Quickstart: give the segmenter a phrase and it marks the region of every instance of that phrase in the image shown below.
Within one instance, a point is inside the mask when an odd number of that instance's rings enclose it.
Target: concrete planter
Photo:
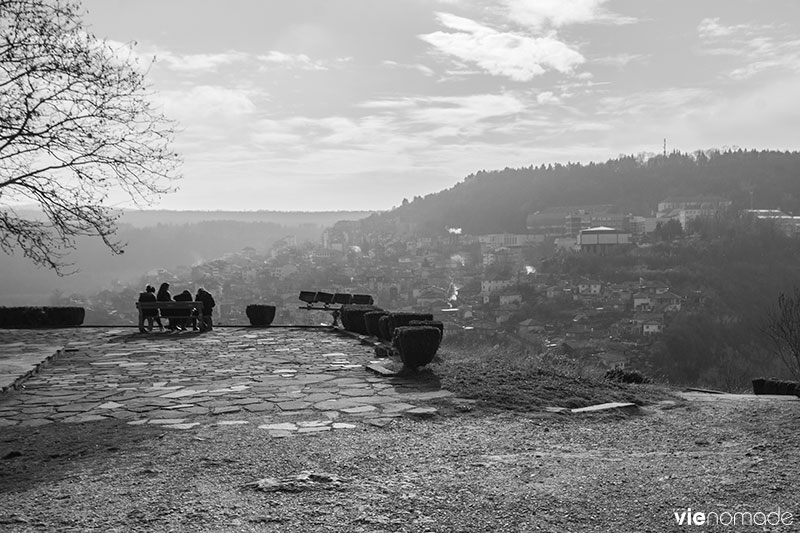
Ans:
[[[250,322],[251,326],[262,327],[270,326],[274,319],[276,312],[276,307],[270,305],[255,304],[246,306],[246,314]]]

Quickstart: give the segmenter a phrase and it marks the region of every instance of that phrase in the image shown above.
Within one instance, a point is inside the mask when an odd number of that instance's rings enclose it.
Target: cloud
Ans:
[[[516,81],[526,82],[550,70],[566,73],[572,72],[574,68],[584,62],[584,56],[564,43],[551,36],[534,38],[511,32],[500,32],[469,19],[446,13],[438,13],[437,17],[440,23],[453,31],[440,31],[418,36],[424,41],[433,46],[442,53],[476,65],[485,71],[496,76],[504,76]]]
[[[367,101],[359,104],[359,107],[370,109],[382,109],[396,113],[397,117],[409,118],[416,123],[428,123],[432,125],[438,125],[450,123],[456,125],[511,115],[522,112],[526,106],[525,102],[520,98],[509,93],[501,94],[483,94],[460,96],[421,96]]]
[[[635,22],[635,19],[612,13],[602,7],[608,0],[505,0],[509,18],[517,23],[536,28],[540,28],[545,26],[560,27],[572,24],[585,23],[600,23],[623,24]]]
[[[509,94],[484,94],[479,95],[421,98],[417,99],[417,107],[409,114],[409,118],[415,122],[439,126],[448,125],[463,129],[482,121],[495,118],[506,117],[522,112],[525,108],[525,104],[518,98]]]
[[[248,90],[209,85],[196,85],[187,90],[167,90],[156,93],[157,102],[161,104],[166,115],[181,122],[196,122],[213,118],[236,119],[241,116],[256,111],[256,106],[252,99],[252,93]]]
[[[305,54],[291,54],[273,50],[263,54],[254,54],[233,50],[218,53],[206,54],[182,54],[162,49],[157,49],[152,53],[155,55],[157,64],[172,71],[180,73],[203,74],[216,72],[225,67],[235,66],[241,68],[258,68],[279,66],[290,69],[305,70],[326,70],[330,67],[323,61],[313,59]],[[349,60],[348,58],[339,58],[331,64],[340,64]]]
[[[242,52],[232,51],[222,53],[208,54],[177,54],[170,51],[163,50],[156,52],[156,59],[158,63],[172,70],[180,72],[204,72],[215,71],[220,67],[248,60],[248,55]]]
[[[699,36],[704,47],[702,51],[708,54],[720,56],[729,56],[743,63],[728,72],[728,76],[736,81],[751,78],[762,72],[771,70],[793,72],[800,72],[800,41],[794,34],[781,32],[781,28],[772,26],[751,24],[725,25],[721,23],[719,18],[706,18],[701,21],[697,28]]]
[[[712,39],[731,36],[738,33],[747,32],[752,28],[752,26],[746,25],[725,26],[719,23],[720,18],[705,18],[698,24],[698,32],[701,38],[706,39]]]
[[[621,69],[635,62],[639,62],[645,60],[648,56],[641,54],[636,54],[623,53],[615,55],[597,58],[591,61],[596,64],[607,65]]]
[[[415,70],[421,73],[426,76],[432,76],[436,73],[432,69],[424,65],[418,63],[416,64],[405,64],[390,60],[385,60],[380,63],[384,66],[395,69],[400,69]]]
[[[537,94],[537,101],[540,105],[549,104],[560,104],[561,100],[550,91],[545,91]]]
[[[603,98],[599,100],[597,108],[598,113],[617,117],[626,116],[654,117],[672,115],[672,114],[707,104],[713,101],[713,93],[709,90],[697,88],[679,88],[675,87],[661,90],[645,91],[625,95]]]
[[[269,64],[278,64],[290,68],[296,68],[302,70],[327,70],[327,68],[322,62],[313,60],[305,54],[289,54],[277,51],[270,51],[268,54],[256,56],[259,61]]]

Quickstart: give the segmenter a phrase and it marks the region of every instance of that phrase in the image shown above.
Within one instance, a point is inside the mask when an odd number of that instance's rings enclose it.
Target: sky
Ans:
[[[85,20],[96,37],[131,46],[147,69],[154,103],[180,126],[174,146],[183,159],[180,189],[152,207],[167,209],[240,210],[386,210],[403,201],[449,188],[476,171],[554,163],[604,161],[618,156],[676,150],[686,152],[716,148],[797,150],[800,145],[800,4],[797,0],[417,0],[84,0]]]

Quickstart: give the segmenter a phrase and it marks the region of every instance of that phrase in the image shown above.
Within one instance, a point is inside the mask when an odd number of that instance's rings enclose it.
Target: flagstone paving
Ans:
[[[0,394],[0,427],[89,422],[116,419],[133,425],[148,424],[187,430],[213,426],[233,429],[251,423],[275,438],[354,429],[368,424],[380,427],[403,414],[432,416],[436,409],[425,405],[427,401],[452,395],[449,391],[405,377],[383,377],[364,368],[375,359],[373,348],[353,338],[324,329],[278,328],[217,328],[211,333],[157,333],[145,335],[126,329],[100,328],[38,330],[0,330],[0,362],[27,358],[27,365],[0,365],[0,372],[8,382],[10,373],[26,371],[30,374],[19,387]]]

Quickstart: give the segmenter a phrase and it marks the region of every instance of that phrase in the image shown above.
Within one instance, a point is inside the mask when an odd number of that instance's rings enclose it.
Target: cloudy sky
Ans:
[[[158,207],[172,209],[302,210],[387,209],[407,199],[448,188],[475,171],[573,161],[603,161],[618,155],[661,152],[665,138],[668,151],[732,147],[795,150],[800,146],[800,5],[797,0],[329,0],[84,0],[89,26],[96,36],[123,43],[137,42],[134,49],[142,58],[156,58],[148,74],[158,104],[181,128],[176,147],[184,159],[180,191],[165,198]]]

